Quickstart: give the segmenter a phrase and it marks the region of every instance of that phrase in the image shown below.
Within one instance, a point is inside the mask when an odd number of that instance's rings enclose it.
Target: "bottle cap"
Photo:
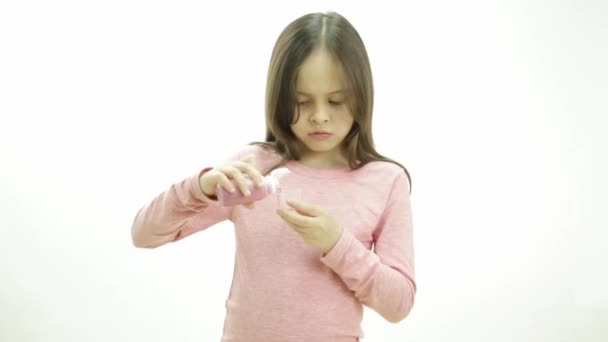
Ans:
[[[289,169],[285,167],[281,167],[274,170],[270,173],[273,177],[277,178],[277,179],[289,173],[290,173],[290,171]]]
[[[281,190],[280,189],[279,183],[279,179],[290,172],[290,170],[285,167],[281,167],[271,171],[269,179],[270,189],[271,193],[276,193]]]

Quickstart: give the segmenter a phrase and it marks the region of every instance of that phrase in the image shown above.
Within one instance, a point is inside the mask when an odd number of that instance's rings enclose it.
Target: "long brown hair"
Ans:
[[[350,91],[347,103],[352,114],[354,121],[351,129],[343,141],[342,148],[353,171],[372,161],[384,161],[396,164],[404,170],[408,178],[411,194],[412,184],[410,174],[403,165],[378,153],[375,149],[372,135],[373,83],[370,64],[365,46],[357,31],[346,18],[334,11],[324,13],[310,13],[291,22],[280,34],[273,49],[268,72],[265,103],[266,131],[266,142],[253,142],[248,145],[259,145],[279,153],[285,162],[289,160],[299,160],[301,156],[300,146],[290,127],[297,113],[294,109],[297,103],[295,84],[299,67],[313,50],[318,47],[323,47],[341,63]]]

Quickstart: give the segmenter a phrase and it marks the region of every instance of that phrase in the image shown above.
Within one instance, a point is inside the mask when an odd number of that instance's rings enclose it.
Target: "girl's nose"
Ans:
[[[311,115],[311,117],[310,118],[313,123],[318,123],[316,124],[327,122],[329,119],[329,114],[328,116],[326,110],[321,109],[316,111]]]

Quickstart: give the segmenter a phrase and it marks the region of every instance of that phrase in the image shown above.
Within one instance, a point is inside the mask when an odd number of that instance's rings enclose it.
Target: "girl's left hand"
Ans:
[[[298,201],[287,201],[287,204],[297,210],[278,209],[276,212],[285,222],[309,244],[320,249],[325,254],[331,250],[342,234],[342,229],[336,220],[326,210],[314,205]]]

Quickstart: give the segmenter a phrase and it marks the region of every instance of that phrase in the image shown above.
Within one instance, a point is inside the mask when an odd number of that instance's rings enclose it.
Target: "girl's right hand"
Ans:
[[[228,191],[232,192],[236,191],[234,184],[235,183],[244,195],[250,194],[248,189],[252,179],[258,187],[263,185],[263,176],[257,168],[254,155],[249,155],[238,161],[230,161],[203,174],[199,179],[200,186],[204,193],[208,196],[216,195],[218,184]],[[253,204],[249,204],[245,207],[252,208]]]

